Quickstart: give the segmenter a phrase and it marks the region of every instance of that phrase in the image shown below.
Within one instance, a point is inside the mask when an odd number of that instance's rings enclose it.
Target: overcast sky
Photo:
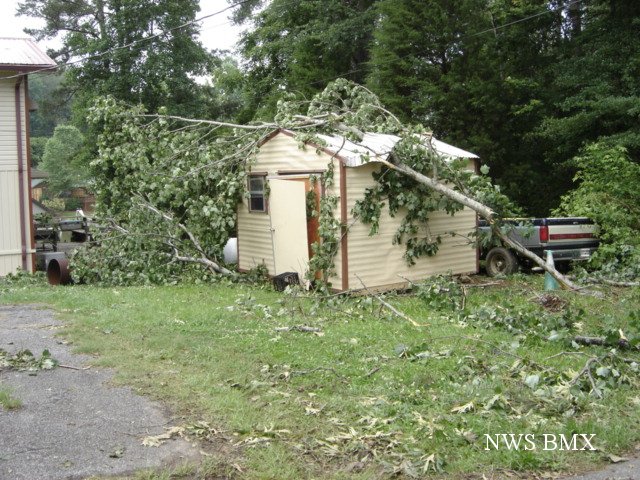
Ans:
[[[233,49],[240,31],[239,27],[233,26],[228,18],[230,10],[223,13],[204,20],[201,25],[201,40],[206,49]],[[22,31],[25,27],[29,28],[38,27],[38,21],[30,17],[15,16],[18,0],[0,0],[0,37],[23,37],[28,36]],[[200,0],[201,11],[197,16],[201,17],[224,9],[229,6],[225,0]],[[43,41],[38,44],[44,49],[57,46],[55,41]]]

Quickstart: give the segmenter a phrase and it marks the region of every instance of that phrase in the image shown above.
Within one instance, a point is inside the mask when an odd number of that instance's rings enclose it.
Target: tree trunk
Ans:
[[[400,172],[457,202],[473,210],[490,223],[493,232],[501,239],[503,243],[522,255],[529,259],[549,273],[564,287],[576,291],[584,290],[583,288],[573,283],[565,276],[552,267],[548,266],[544,260],[534,253],[527,249],[518,242],[509,237],[501,231],[495,220],[495,213],[492,209],[481,203],[435,180],[420,173],[403,163],[382,162],[387,166],[392,169]]]

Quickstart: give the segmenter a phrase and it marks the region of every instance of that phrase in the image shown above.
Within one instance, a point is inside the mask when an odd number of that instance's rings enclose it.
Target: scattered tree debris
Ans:
[[[640,282],[634,281],[618,281],[609,279],[599,278],[589,278],[584,281],[593,284],[603,284],[618,287],[636,287],[640,286]]]
[[[406,320],[416,327],[423,327],[430,326],[427,324],[421,324],[417,322],[404,313],[397,309],[387,302],[379,295],[375,295],[364,283],[360,277],[356,273],[355,277],[359,280],[363,287],[370,295],[374,297],[385,307],[391,311],[396,315]]]
[[[179,426],[173,426],[175,427],[168,428],[166,432],[162,434],[154,436],[148,436],[143,438],[142,443],[143,446],[158,447],[170,439],[177,436],[184,437],[185,433],[185,427]]]
[[[83,370],[87,370],[91,368],[91,366],[80,367],[70,366],[71,365],[58,364],[58,367],[68,369],[76,370],[80,371]]]
[[[561,311],[568,305],[568,301],[557,296],[553,294],[545,294],[537,296],[537,302],[546,309],[552,312],[557,312]]]
[[[0,348],[0,371],[4,369],[12,369],[22,371],[36,372],[40,370],[49,370],[59,366],[58,361],[51,357],[51,355],[48,349],[43,350],[40,358],[36,358],[30,350],[26,349],[21,350],[12,355]]]
[[[582,369],[569,383],[569,385],[575,385],[580,378],[584,375],[588,378],[591,385],[593,394],[598,398],[602,398],[603,396],[601,391],[598,387],[592,375],[591,370],[593,364],[600,361],[597,357],[593,357],[588,359],[585,365]]]
[[[126,449],[124,446],[117,446],[109,453],[109,457],[112,458],[122,458]]]
[[[344,383],[348,383],[348,379],[344,376],[337,372],[334,368],[330,367],[317,367],[307,370],[298,370],[290,371],[288,376],[301,375],[305,375],[320,371],[326,371],[332,373],[337,377]]]
[[[323,332],[320,328],[303,325],[295,325],[297,326],[279,327],[275,328],[276,331],[281,332],[286,332],[295,331],[307,333],[312,333],[319,334]]]
[[[573,339],[574,342],[580,345],[591,346],[595,345],[599,346],[614,345],[622,349],[626,349],[630,348],[630,343],[626,338],[622,337],[616,341],[609,341],[606,337],[601,337],[575,336]]]
[[[370,377],[374,375],[376,373],[382,368],[380,367],[375,367],[369,371],[365,376],[366,377]]]

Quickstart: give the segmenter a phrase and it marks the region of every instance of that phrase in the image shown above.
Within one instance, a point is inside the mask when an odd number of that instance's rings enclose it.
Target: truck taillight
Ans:
[[[548,242],[549,240],[549,227],[546,225],[544,225],[539,227],[539,238],[540,242]]]

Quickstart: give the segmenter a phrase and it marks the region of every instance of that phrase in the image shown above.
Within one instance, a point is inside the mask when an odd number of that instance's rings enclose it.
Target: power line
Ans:
[[[552,9],[548,9],[538,13],[501,25],[495,28],[492,28],[463,37],[465,39],[496,31],[497,30],[504,28],[526,21],[545,15],[549,13],[556,13],[560,11],[564,8],[568,7],[581,2],[583,0],[573,0],[565,5],[561,6],[554,10]]]
[[[200,22],[204,20],[221,14],[229,10],[242,5],[252,0],[241,0],[219,11],[203,16],[182,24],[178,26],[144,38],[136,40],[120,46],[114,47],[98,53],[89,55],[80,59],[53,66],[45,67],[29,72],[31,74],[39,73],[54,70],[63,67],[73,65],[92,59],[100,58],[113,52],[124,49],[158,38],[165,36],[170,33],[182,29]],[[23,74],[18,73],[10,76],[0,77],[3,80],[18,78]]]

